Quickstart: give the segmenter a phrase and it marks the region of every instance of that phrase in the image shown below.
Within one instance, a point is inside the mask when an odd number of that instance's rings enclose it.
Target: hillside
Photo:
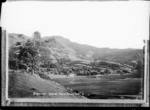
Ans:
[[[109,61],[113,62],[122,63],[130,64],[134,61],[141,60],[143,57],[143,51],[140,49],[118,49],[102,48],[98,48],[93,46],[80,44],[78,43],[72,42],[68,39],[66,39],[60,36],[49,36],[51,37],[47,37],[45,38],[46,42],[48,40],[54,39],[52,40],[55,41],[55,44],[51,42],[47,42],[49,46],[50,43],[52,43],[54,47],[61,49],[66,50],[73,55],[77,56],[77,57],[82,59],[91,60],[96,59]]]
[[[17,42],[26,42],[28,38],[29,39],[31,37],[27,36],[26,36],[22,34],[16,34],[12,33],[8,35],[9,37],[8,41],[9,43],[9,47],[15,46]]]
[[[75,42],[70,41],[70,40],[65,38],[61,36],[47,36],[42,38],[43,42],[44,41],[51,51],[51,57],[56,60],[55,58],[56,56],[59,58],[64,58],[69,59],[73,61],[90,61],[95,59],[109,61],[119,63],[132,64],[132,62],[136,62],[143,59],[143,51],[140,49],[118,49],[102,48],[98,48],[93,46],[80,44]],[[24,42],[31,37],[26,36],[21,34],[11,34],[13,33],[9,34],[9,43],[10,47],[14,45],[18,42]]]
[[[22,98],[26,97],[35,98],[33,97],[39,98],[37,97],[42,98],[42,97],[53,98],[64,98],[62,97],[69,98],[81,98],[80,96],[70,95],[59,95],[57,94],[69,93],[69,91],[67,89],[51,80],[46,80],[41,78],[37,75],[33,75],[20,72],[17,73],[9,72],[9,97],[11,98],[15,97],[16,98]],[[38,95],[39,94],[41,95]]]

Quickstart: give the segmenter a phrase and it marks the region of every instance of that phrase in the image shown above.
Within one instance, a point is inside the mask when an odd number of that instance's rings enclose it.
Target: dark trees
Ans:
[[[29,39],[25,42],[24,43],[22,42],[16,43],[16,46],[12,47],[11,48],[9,51],[9,60],[10,68],[13,69],[17,69],[12,67],[20,67],[20,69],[25,69],[29,72],[30,69],[33,75],[37,69],[38,71],[41,65],[50,65],[51,61],[50,56],[49,58],[50,54],[50,51],[45,44],[41,39],[40,33],[39,32],[35,32],[33,35],[33,38]],[[12,65],[15,64],[14,66]]]
[[[26,66],[27,72],[30,68],[31,69],[33,74],[34,74],[38,61],[38,51],[32,40],[27,40],[27,41],[20,51],[19,56],[18,54],[18,58],[21,64]]]

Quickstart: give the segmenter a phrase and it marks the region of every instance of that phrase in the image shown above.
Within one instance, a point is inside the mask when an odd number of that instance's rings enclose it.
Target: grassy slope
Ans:
[[[9,97],[12,98],[20,98],[31,97],[29,98],[34,97],[41,97],[58,98],[79,98],[79,97],[71,95],[53,95],[37,96],[33,95],[33,92],[42,93],[66,93],[67,91],[64,87],[56,84],[50,80],[47,80],[43,79],[36,75],[34,76],[29,74],[23,73],[9,73]]]

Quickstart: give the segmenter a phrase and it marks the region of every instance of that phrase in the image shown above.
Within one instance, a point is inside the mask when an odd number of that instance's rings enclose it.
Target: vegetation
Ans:
[[[10,69],[24,69],[28,72],[31,72],[33,74],[38,70],[41,65],[44,66],[48,65],[48,63],[49,65],[51,60],[49,56],[50,52],[49,50],[44,43],[44,42],[41,41],[40,33],[39,32],[35,32],[33,36],[33,39],[28,39],[25,43],[17,42],[15,46],[10,49],[9,54],[10,58],[9,59],[9,65]]]

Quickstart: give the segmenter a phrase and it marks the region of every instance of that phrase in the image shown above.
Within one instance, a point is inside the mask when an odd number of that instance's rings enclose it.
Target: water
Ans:
[[[55,81],[61,84],[66,87],[68,87],[74,90],[77,90],[81,92],[93,94],[98,95],[110,95],[108,96],[113,95],[111,96],[116,95],[139,95],[141,91],[142,85],[142,80],[140,79],[130,79],[126,80],[120,79],[111,80],[105,79],[101,80],[103,79],[93,78],[63,78],[61,79],[55,79]]]

